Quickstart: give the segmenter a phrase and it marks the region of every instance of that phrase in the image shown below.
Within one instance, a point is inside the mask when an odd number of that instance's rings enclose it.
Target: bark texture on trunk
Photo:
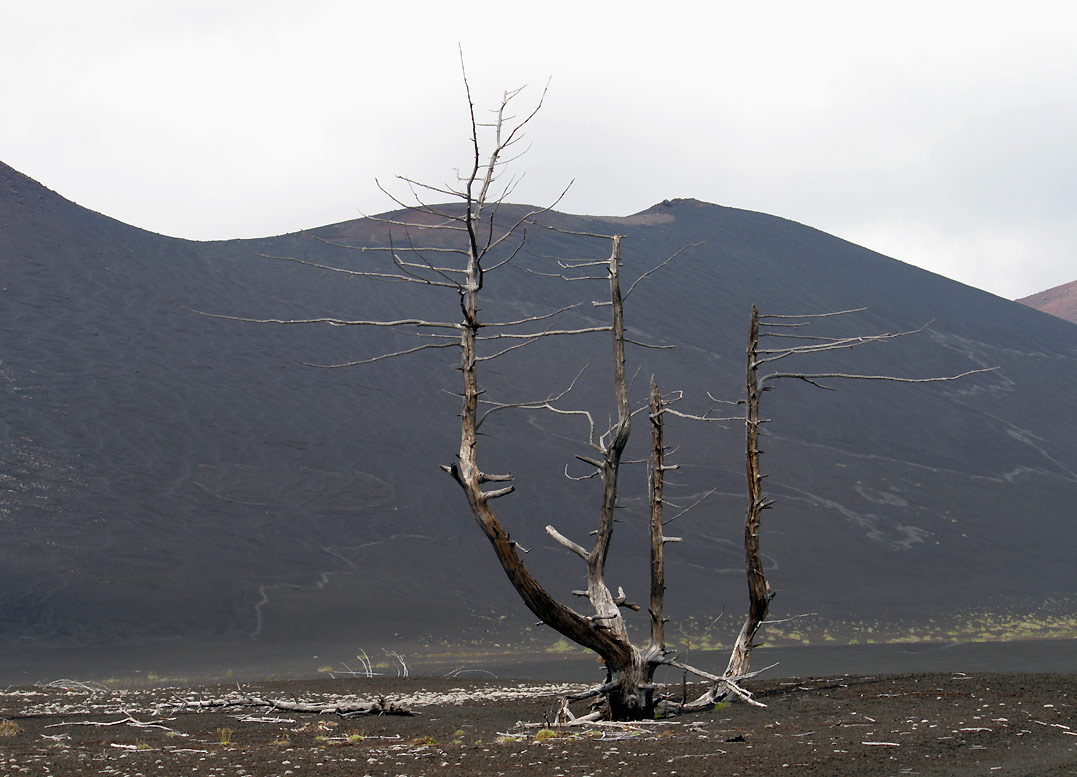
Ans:
[[[744,537],[745,559],[749,599],[749,611],[732,649],[725,675],[732,678],[748,675],[754,637],[766,617],[773,594],[765,577],[760,546],[760,531],[762,511],[771,504],[763,495],[762,486],[763,474],[760,468],[759,429],[760,424],[759,407],[762,388],[758,380],[757,367],[759,339],[759,312],[753,305],[748,336],[745,395],[746,407],[745,427],[746,433],[746,467],[747,501]]]
[[[650,518],[650,600],[649,611],[651,627],[648,650],[663,656],[666,652],[665,637],[664,596],[665,591],[664,562],[663,497],[665,462],[663,403],[657,382],[652,377],[650,400],[650,420],[652,427],[652,443],[649,484]]]
[[[631,413],[625,369],[623,307],[620,285],[621,237],[611,236],[612,249],[608,261],[610,304],[612,311],[613,355],[616,419],[598,442],[601,459],[597,462],[602,491],[599,520],[593,548],[586,550],[548,526],[549,534],[583,558],[587,567],[587,597],[595,613],[587,618],[551,596],[526,568],[513,541],[490,505],[491,500],[511,493],[512,486],[483,491],[483,484],[492,480],[479,467],[477,445],[481,389],[478,379],[479,295],[483,285],[482,248],[477,232],[481,223],[481,202],[469,203],[468,232],[470,245],[464,283],[459,290],[463,322],[460,332],[461,370],[463,381],[460,445],[455,466],[448,468],[465,491],[472,514],[490,542],[508,578],[525,604],[539,619],[569,639],[596,652],[606,663],[609,713],[613,719],[636,719],[653,716],[655,700],[652,680],[656,664],[651,660],[653,652],[661,657],[661,651],[642,652],[630,641],[620,607],[625,604],[623,593],[615,598],[605,580],[605,570],[614,529],[620,462],[631,431]]]

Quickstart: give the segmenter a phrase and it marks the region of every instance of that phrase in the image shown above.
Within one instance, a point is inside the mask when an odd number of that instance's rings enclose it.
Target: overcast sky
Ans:
[[[526,175],[514,199],[544,205],[575,179],[560,211],[625,216],[667,198],[690,197],[790,218],[1004,297],[1018,297],[1077,279],[1077,5],[1061,2],[744,2],[483,2],[370,2],[331,0],[0,0],[0,159],[86,207],[156,232],[197,240],[272,235],[389,210],[373,181],[400,174],[441,184],[468,161],[468,127],[456,44],[462,44],[477,104],[492,107],[505,89],[527,84],[533,100],[551,78],[546,105],[530,131],[531,150],[518,166]]]

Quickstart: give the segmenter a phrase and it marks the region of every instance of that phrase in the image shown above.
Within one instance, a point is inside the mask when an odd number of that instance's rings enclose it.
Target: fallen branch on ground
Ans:
[[[184,737],[189,736],[186,733],[178,732],[167,726],[163,725],[163,720],[159,720],[144,722],[138,720],[129,715],[127,717],[113,721],[108,722],[90,721],[76,721],[56,723],[45,726],[45,728],[49,728],[69,726],[84,726],[105,727],[125,724],[137,728],[154,728],[163,730],[172,734]]]
[[[209,709],[227,707],[266,708],[296,712],[330,715],[334,714],[342,717],[350,717],[364,715],[411,715],[418,714],[405,707],[384,698],[373,701],[343,701],[332,703],[295,701],[268,699],[262,697],[235,694],[217,699],[192,701],[178,700],[167,706],[176,711]]]

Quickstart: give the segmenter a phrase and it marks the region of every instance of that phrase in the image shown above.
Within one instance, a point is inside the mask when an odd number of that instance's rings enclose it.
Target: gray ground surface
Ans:
[[[243,692],[276,699],[319,699],[324,703],[390,697],[419,714],[354,718],[256,709],[180,712],[176,701],[210,699],[235,690],[231,687],[92,691],[84,687],[10,688],[0,694],[0,713],[11,735],[0,737],[0,772],[64,775],[228,774],[233,775],[488,775],[521,772],[557,775],[774,775],[783,773],[881,775],[1072,775],[1077,767],[1077,678],[1072,675],[947,673],[876,676],[836,676],[762,681],[753,689],[765,709],[738,704],[694,715],[635,724],[539,732],[566,687],[519,683],[427,678],[281,682],[243,686]]]

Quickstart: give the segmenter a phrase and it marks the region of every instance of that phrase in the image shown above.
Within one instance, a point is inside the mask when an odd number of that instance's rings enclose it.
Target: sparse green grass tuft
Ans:
[[[559,638],[554,644],[547,648],[547,652],[561,654],[574,652],[578,649],[574,644],[563,638]]]
[[[550,728],[542,728],[537,731],[535,735],[535,741],[540,742],[545,742],[557,737],[558,733],[554,730]]]

